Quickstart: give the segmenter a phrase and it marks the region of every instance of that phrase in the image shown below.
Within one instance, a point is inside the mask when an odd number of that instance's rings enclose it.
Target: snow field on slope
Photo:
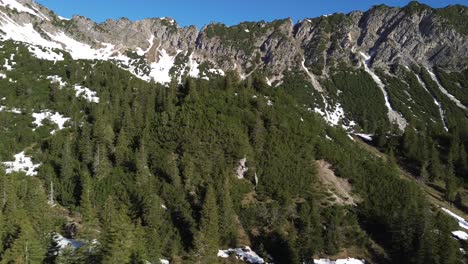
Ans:
[[[35,16],[39,17],[39,18],[48,20],[48,18],[38,11],[39,10],[35,11],[25,6],[14,0],[1,0],[0,3],[0,5],[8,8],[14,10],[12,9],[16,9],[19,12],[23,12],[28,13]]]
[[[6,168],[6,173],[9,174],[16,172],[23,172],[28,176],[36,176],[37,174],[36,169],[42,164],[35,164],[33,163],[31,158],[25,155],[24,151],[15,155],[14,156],[14,161],[3,162]]]

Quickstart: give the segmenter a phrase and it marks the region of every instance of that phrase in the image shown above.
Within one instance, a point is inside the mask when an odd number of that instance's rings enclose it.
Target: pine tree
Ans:
[[[221,237],[221,241],[223,245],[230,246],[236,246],[236,242],[238,234],[237,235],[237,230],[236,226],[237,226],[236,220],[235,213],[231,197],[230,192],[229,174],[225,174],[224,186],[221,199],[220,212],[220,230],[222,230]]]
[[[76,184],[76,178],[74,173],[73,164],[73,158],[71,152],[70,140],[66,140],[64,146],[61,162],[60,173],[60,199],[63,205],[74,205],[76,202],[75,196]]]
[[[100,240],[102,247],[100,254],[102,263],[114,264],[115,263],[127,263],[130,261],[131,253],[131,249],[133,241],[129,220],[124,210],[117,210],[113,197],[109,197],[106,202],[102,210],[102,214],[101,216],[103,229],[102,233],[103,235]]]
[[[433,182],[437,179],[441,178],[441,177],[443,173],[442,165],[440,160],[439,153],[435,145],[436,144],[433,144],[431,150],[430,172],[430,176],[429,180],[432,182]]]
[[[83,170],[82,171],[80,175],[81,189],[80,206],[80,210],[83,216],[84,221],[88,223],[92,223],[94,221],[95,217],[95,210],[93,204],[93,192],[92,181],[89,173],[87,169]]]
[[[219,222],[217,206],[216,201],[216,195],[211,185],[207,189],[203,206],[201,213],[201,217],[198,231],[195,237],[195,242],[194,240],[195,248],[195,259],[196,263],[218,263],[217,254],[219,246]]]

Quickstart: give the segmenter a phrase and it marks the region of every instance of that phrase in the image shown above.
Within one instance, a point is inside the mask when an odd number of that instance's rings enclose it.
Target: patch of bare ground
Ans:
[[[327,188],[328,192],[335,198],[334,204],[345,205],[351,205],[355,206],[359,202],[356,196],[352,195],[352,187],[347,179],[341,178],[336,176],[334,172],[331,168],[331,164],[323,160],[315,161],[317,170],[318,176],[323,185]]]

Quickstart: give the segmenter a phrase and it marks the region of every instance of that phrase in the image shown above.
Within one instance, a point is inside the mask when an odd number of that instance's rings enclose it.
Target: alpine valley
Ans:
[[[320,264],[343,263],[467,263],[468,239],[468,62],[468,6],[456,5],[436,9],[414,1],[401,8],[378,5],[365,12],[338,13],[294,22],[290,19],[267,22],[244,22],[234,26],[212,23],[198,30],[195,26],[181,27],[171,18],[157,18],[134,21],[125,18],[96,23],[84,17],[63,18],[33,0],[0,0],[0,263],[137,263],[141,264],[178,263],[316,263]]]

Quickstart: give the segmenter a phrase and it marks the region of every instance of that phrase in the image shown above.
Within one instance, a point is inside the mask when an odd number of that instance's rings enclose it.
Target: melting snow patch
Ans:
[[[90,89],[79,85],[75,85],[74,88],[74,89],[76,92],[76,96],[78,97],[80,96],[84,98],[89,102],[94,103],[99,103],[99,97],[97,97],[97,93],[94,91],[90,90]]]
[[[461,227],[468,230],[468,222],[463,219],[463,218],[459,216],[447,209],[442,207],[441,210],[448,214],[449,215],[453,218],[457,220],[460,227]]]
[[[67,118],[63,116],[57,112],[53,113],[47,110],[46,110],[39,113],[33,113],[32,115],[35,120],[33,123],[34,124],[38,127],[39,127],[43,126],[43,122],[46,118],[47,119],[54,123],[58,126],[59,130],[63,129],[66,122],[70,120],[70,118]],[[51,134],[55,133],[55,131],[54,130]],[[33,131],[35,130],[34,128]]]
[[[386,92],[385,86],[379,76],[376,75],[369,67],[371,57],[368,55],[362,52],[360,52],[360,54],[364,59],[363,63],[365,71],[369,74],[380,89],[382,92],[384,96],[385,102],[385,104],[388,110],[388,117],[391,122],[396,122],[399,128],[399,129],[403,131],[406,127],[407,126],[407,122],[405,118],[399,113],[392,108],[387,91]]]
[[[57,16],[58,18],[62,20],[68,21],[71,19],[67,18],[61,16]]]
[[[363,139],[368,141],[372,141],[373,140],[372,138],[373,134],[369,134],[355,133],[355,135],[356,135]]]
[[[60,53],[60,54],[56,52],[49,48],[42,48],[35,46],[28,46],[28,49],[30,53],[34,56],[39,59],[53,61],[63,61],[64,59],[63,54]]]
[[[59,250],[63,250],[66,248],[70,247],[74,249],[76,249],[81,247],[85,244],[84,243],[76,241],[76,240],[64,238],[63,236],[57,233],[54,233],[52,239],[53,237],[54,242],[56,242]]]
[[[199,67],[199,63],[195,60],[193,58],[193,52],[189,57],[189,66],[190,70],[189,72],[189,76],[194,77],[199,77],[200,71],[198,67]]]
[[[438,106],[439,111],[443,125],[445,131],[448,131],[448,128],[445,121],[445,114],[443,110],[441,105],[432,94],[428,89],[424,82],[423,82],[419,76],[420,75],[415,74],[416,77],[419,83],[424,89],[426,92],[430,94],[434,101],[434,103],[437,107]]]
[[[239,161],[238,169],[237,167],[236,174],[238,179],[242,179],[244,178],[244,174],[248,171],[248,168],[246,164],[247,160],[248,159],[244,158]]]
[[[168,83],[171,81],[170,70],[174,65],[175,60],[176,56],[172,56],[168,54],[166,50],[162,49],[159,53],[159,61],[151,64],[151,73],[149,74],[150,78],[154,79],[156,82],[161,83]]]
[[[312,110],[322,116],[329,125],[334,126],[338,126],[340,122],[340,121],[344,120],[345,116],[344,110],[340,104],[339,103],[332,107],[328,105],[327,101],[326,101],[325,97],[324,98],[322,94],[322,97],[325,104],[325,110],[323,110],[319,108],[315,108]],[[346,130],[348,130],[355,126],[355,122],[354,121],[350,121],[348,125],[346,125],[342,124],[342,127]],[[331,107],[331,111],[327,110]],[[310,108],[307,110],[312,111]]]
[[[235,254],[237,259],[240,259],[246,262],[253,264],[262,264],[266,262],[260,257],[253,251],[252,251],[250,247],[246,246],[245,247],[232,249],[223,250],[219,250],[217,256],[223,258],[228,258],[231,254]]]
[[[352,258],[348,258],[346,259],[339,259],[334,261],[327,259],[322,259],[314,260],[314,263],[317,264],[364,264],[365,262],[364,260],[360,260]]]
[[[22,113],[21,109],[16,108],[8,109],[6,108],[8,107],[2,106],[0,104],[0,112],[7,112],[16,114],[20,114]]]
[[[447,96],[447,97],[459,107],[465,110],[467,110],[467,107],[462,104],[458,99],[447,91],[441,84],[434,73],[428,69],[427,69],[432,79],[437,85],[441,92]]]
[[[55,75],[53,76],[48,76],[47,79],[51,81],[53,83],[58,83],[60,87],[61,88],[65,87],[67,83],[64,81],[63,80],[60,76]]]
[[[305,57],[303,57],[302,64],[301,62],[302,67],[306,73],[310,78],[312,84],[315,89],[320,92],[323,92],[323,89],[320,84],[317,80],[314,74],[311,73],[308,69],[305,64]]]
[[[460,240],[468,240],[468,234],[466,232],[462,231],[453,231],[452,233],[454,237],[455,237]]]
[[[6,168],[6,173],[9,174],[16,172],[23,172],[28,176],[33,176],[37,175],[36,169],[42,164],[33,164],[33,163],[30,157],[25,156],[24,150],[23,152],[19,153],[14,156],[15,160],[10,162],[3,162]]]
[[[222,76],[225,76],[225,72],[221,69],[208,69],[208,72],[214,74]]]

